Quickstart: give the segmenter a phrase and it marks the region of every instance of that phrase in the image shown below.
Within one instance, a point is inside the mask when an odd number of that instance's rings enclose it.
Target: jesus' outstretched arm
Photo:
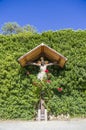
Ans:
[[[29,62],[25,65],[34,65],[39,66],[41,65],[34,62]]]
[[[45,66],[57,65],[56,64],[58,63],[56,62],[52,62],[54,63],[50,63]]]

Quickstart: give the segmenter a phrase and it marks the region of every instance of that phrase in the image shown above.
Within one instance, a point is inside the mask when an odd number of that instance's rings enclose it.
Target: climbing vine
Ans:
[[[64,114],[68,113],[72,116],[82,116],[86,117],[86,64],[85,66],[86,60],[86,31],[80,31],[82,30],[77,31],[69,30],[59,30],[61,31],[51,32],[53,31],[44,32],[41,34],[31,34],[27,33],[23,34],[17,34],[9,36],[0,35],[0,118],[7,119],[23,119],[27,120],[34,119],[36,115],[37,110],[40,96],[40,91],[42,91],[44,95],[46,108],[50,114],[58,115],[63,113]],[[48,74],[48,79],[40,83],[37,79],[37,75],[39,71],[39,68],[34,66],[28,66],[24,68],[22,68],[18,62],[18,58],[38,45],[43,42],[60,53],[65,56],[68,60],[64,68],[63,69],[59,67],[55,66],[49,66],[48,69],[49,73]]]

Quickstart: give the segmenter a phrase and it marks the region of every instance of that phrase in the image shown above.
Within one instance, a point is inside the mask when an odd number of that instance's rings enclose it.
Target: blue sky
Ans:
[[[86,29],[86,0],[0,0],[0,29],[2,25],[3,26],[4,23],[9,22],[16,22],[20,25],[23,26],[29,24],[34,26],[37,28],[38,32],[46,31],[51,30],[55,31],[57,30],[66,29],[70,29],[70,28],[74,30],[81,29]]]

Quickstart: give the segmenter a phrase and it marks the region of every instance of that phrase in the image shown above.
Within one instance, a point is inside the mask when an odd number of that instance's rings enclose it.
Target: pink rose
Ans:
[[[58,92],[60,92],[64,89],[61,88],[57,88]]]
[[[52,81],[48,80],[47,79],[47,83],[50,83]]]
[[[49,72],[47,68],[45,71],[47,74]]]

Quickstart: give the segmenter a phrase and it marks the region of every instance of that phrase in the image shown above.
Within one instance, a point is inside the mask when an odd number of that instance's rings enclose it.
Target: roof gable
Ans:
[[[67,60],[68,59],[53,49],[46,45],[42,43],[42,44],[39,45],[24,55],[19,58],[18,60],[22,67],[23,65],[23,67],[26,66],[27,62],[35,61],[36,60],[42,56],[48,57],[46,58],[53,62],[56,62],[57,61],[59,66],[62,67],[63,67],[65,63]]]

